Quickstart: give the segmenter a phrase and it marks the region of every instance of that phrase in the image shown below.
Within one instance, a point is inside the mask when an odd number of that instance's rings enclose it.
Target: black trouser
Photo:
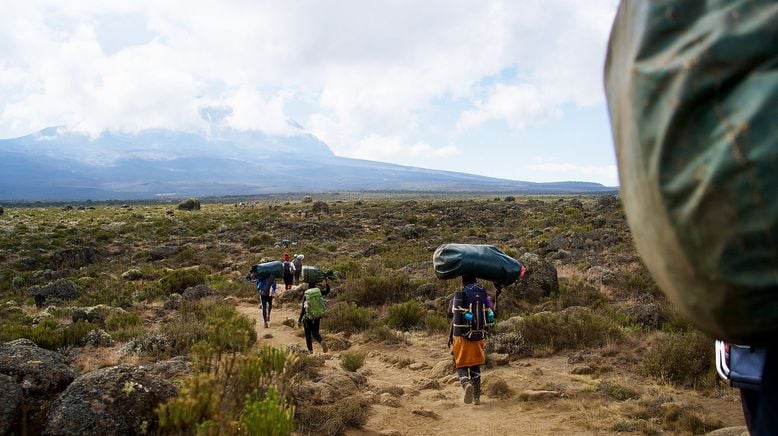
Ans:
[[[296,269],[294,273],[294,284],[297,285],[298,285],[300,280],[301,275],[301,271],[300,269]]]
[[[457,374],[460,380],[461,385],[464,387],[469,383],[473,384],[474,390],[474,396],[479,398],[481,390],[481,373],[480,366],[476,365],[476,366],[457,368]]]
[[[260,295],[260,299],[261,303],[263,320],[266,323],[270,321],[270,316],[272,309],[272,303],[273,297],[271,296]]]
[[[312,342],[312,338],[321,344],[322,338],[319,331],[320,327],[320,319],[310,320],[306,318],[303,322],[304,329],[306,340],[306,344],[309,352],[313,352]]]
[[[759,436],[778,434],[778,346],[770,346],[768,349],[762,377],[762,382],[759,390],[740,389],[746,423],[751,434]]]

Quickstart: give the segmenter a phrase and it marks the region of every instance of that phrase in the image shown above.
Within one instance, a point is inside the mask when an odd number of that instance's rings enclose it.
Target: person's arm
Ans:
[[[276,288],[277,284],[275,280],[273,280],[270,286],[271,290],[270,296],[275,296],[276,292]]]
[[[322,295],[325,296],[329,294],[331,289],[328,279],[325,278],[324,284],[326,285],[322,291]]]
[[[306,310],[305,309],[305,300],[303,297],[303,301],[301,305],[301,310],[300,315],[298,321],[298,326],[302,324],[303,318],[305,314]]]

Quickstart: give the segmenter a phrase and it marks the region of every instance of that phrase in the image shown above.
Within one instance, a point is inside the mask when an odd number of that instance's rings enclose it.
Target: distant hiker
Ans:
[[[300,254],[295,254],[294,258],[292,262],[294,269],[294,284],[295,286],[299,284],[300,278],[302,271],[303,265],[304,255]]]
[[[262,314],[265,328],[269,327],[271,311],[272,311],[272,304],[273,298],[276,294],[276,277],[272,275],[257,281],[257,292],[258,290],[262,310]]]
[[[302,307],[298,323],[298,328],[301,324],[304,328],[307,348],[310,354],[313,352],[312,339],[315,339],[321,346],[324,353],[328,351],[327,345],[323,340],[320,334],[320,321],[324,314],[325,308],[323,297],[329,294],[330,290],[329,280],[325,278],[324,282],[325,286],[324,291],[317,287],[313,287],[305,291],[302,302]]]
[[[295,266],[290,260],[288,253],[284,255],[283,268],[283,278],[285,286],[285,290],[291,289],[294,279]]]
[[[491,301],[488,296],[485,288],[477,284],[474,276],[462,276],[463,290],[455,293],[451,308],[451,312],[453,316],[448,343],[449,347],[453,346],[452,351],[458,376],[463,390],[462,397],[465,404],[480,404],[481,384],[481,376],[480,365],[485,365],[485,354],[484,347],[489,328],[494,322],[494,314]]]

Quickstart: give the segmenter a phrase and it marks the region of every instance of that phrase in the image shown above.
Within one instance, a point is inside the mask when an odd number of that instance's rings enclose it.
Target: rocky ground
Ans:
[[[736,392],[718,383],[712,367],[712,343],[680,318],[660,293],[635,254],[617,197],[359,197],[344,195],[322,199],[307,198],[223,204],[141,205],[78,205],[43,208],[5,207],[0,223],[0,433],[93,434],[189,433],[209,427],[223,433],[243,434],[262,422],[248,418],[273,386],[296,410],[283,412],[293,417],[298,434],[430,434],[485,428],[510,434],[667,433],[698,434],[743,424]],[[444,335],[447,323],[442,314],[456,282],[435,280],[430,259],[436,246],[449,242],[494,244],[528,267],[527,277],[503,291],[498,327],[490,342],[483,404],[477,407],[461,404]],[[270,329],[261,325],[253,288],[243,278],[252,264],[285,254],[305,253],[306,264],[333,268],[338,275],[322,328],[331,352],[311,356],[297,353],[304,342],[300,329],[280,323],[287,318],[296,320],[301,288],[280,294]],[[240,381],[258,366],[262,371],[261,382]],[[265,344],[279,347],[281,355],[262,350]],[[213,396],[198,395],[206,386]]]

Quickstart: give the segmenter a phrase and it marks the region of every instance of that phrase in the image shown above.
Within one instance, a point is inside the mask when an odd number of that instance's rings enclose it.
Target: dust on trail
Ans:
[[[445,336],[420,333],[411,336],[411,346],[391,346],[370,344],[354,344],[349,350],[361,350],[369,354],[361,371],[367,374],[369,389],[377,391],[384,387],[400,386],[405,392],[399,399],[399,408],[378,404],[373,405],[369,419],[362,429],[349,429],[349,435],[377,435],[382,434],[423,435],[460,434],[485,430],[505,435],[512,434],[538,435],[559,434],[601,434],[602,432],[587,430],[585,404],[566,406],[567,411],[561,410],[553,403],[522,403],[514,396],[505,400],[491,398],[484,392],[481,406],[464,405],[460,398],[461,388],[456,380],[440,385],[439,389],[420,389],[418,382],[428,380],[428,371],[437,363],[450,357]],[[484,368],[481,375],[485,383],[496,377],[504,379],[516,394],[526,389],[538,388],[558,376],[564,376],[558,371],[569,370],[565,358],[544,358],[542,364],[536,359],[527,359],[497,368]],[[273,309],[271,326],[264,329],[258,304],[240,303],[238,311],[257,320],[258,347],[266,344],[284,347],[289,344],[298,344],[305,347],[304,337],[298,337],[301,328],[292,328],[281,324],[287,317],[297,321],[299,314],[299,306],[287,304]],[[339,366],[339,352],[329,352],[330,357],[320,372],[324,375],[342,370]],[[419,365],[410,365],[417,369],[395,367],[390,361],[409,358]],[[422,416],[412,413],[415,409],[433,412],[436,417]],[[322,353],[319,345],[314,343],[314,353]],[[537,375],[537,368],[541,368],[543,375]],[[325,340],[330,332],[322,331]],[[273,338],[264,339],[268,333]]]

